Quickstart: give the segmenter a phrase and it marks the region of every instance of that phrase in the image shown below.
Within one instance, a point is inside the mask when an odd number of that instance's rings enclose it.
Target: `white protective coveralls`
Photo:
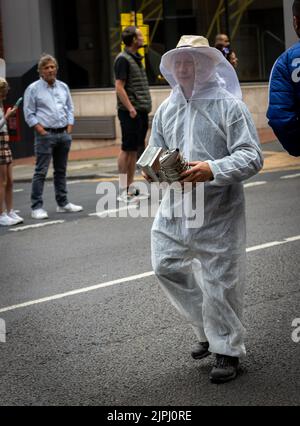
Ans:
[[[234,69],[217,49],[209,48],[181,47],[166,53],[162,58],[161,71],[173,89],[171,95],[159,108],[154,118],[150,145],[170,149],[179,148],[187,161],[207,161],[214,175],[214,180],[205,183],[204,206],[204,223],[199,229],[187,228],[185,218],[166,218],[162,213],[165,198],[153,224],[152,233],[152,262],[155,273],[163,289],[173,304],[192,326],[200,342],[208,341],[210,345],[209,350],[214,353],[242,358],[246,353],[244,341],[245,331],[242,321],[243,301],[245,280],[246,242],[245,207],[244,192],[242,182],[254,175],[262,168],[263,159],[255,126],[246,105],[241,100],[241,89]],[[192,97],[187,100],[183,93],[182,86],[178,83],[175,71],[175,64],[178,59],[193,61],[195,71]]]

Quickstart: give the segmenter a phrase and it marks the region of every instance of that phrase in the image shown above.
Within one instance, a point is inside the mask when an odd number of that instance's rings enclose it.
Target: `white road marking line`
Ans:
[[[89,182],[88,180],[70,180],[72,181],[68,181],[67,184],[68,185],[79,184]],[[47,186],[48,187],[50,188],[51,187],[52,189],[53,185],[52,183],[48,183]]]
[[[13,168],[16,169],[26,168],[28,166],[26,165],[14,165]]]
[[[12,191],[15,193],[25,192],[24,191],[24,189],[16,189]]]
[[[44,298],[37,300],[31,301],[16,305],[0,309],[0,313],[2,313],[19,309],[60,299],[75,295],[82,294],[119,284],[127,283],[141,279],[150,277],[154,276],[154,272],[149,272],[138,275],[131,276],[116,280],[103,283],[97,285],[79,289],[60,294]],[[251,247],[247,249],[247,253],[261,250],[267,248],[292,242],[300,240],[300,235],[295,237],[286,238],[285,240],[281,241],[272,242],[256,246]]]
[[[0,313],[6,312],[39,304],[72,296],[89,292],[119,284],[130,282],[149,277],[154,275],[154,272],[148,272],[150,273],[145,273],[138,275],[112,281],[93,286],[72,291],[37,300],[28,302],[21,304],[1,309],[0,308]]]
[[[68,170],[78,170],[89,169],[94,168],[94,164],[87,164],[83,165],[74,165],[68,166]]]
[[[20,232],[25,231],[31,229],[35,229],[44,227],[49,226],[61,224],[65,223],[65,221],[61,220],[60,221],[56,221],[40,223],[37,224],[20,227],[10,229],[9,231],[12,232]]]
[[[84,183],[88,182],[85,180],[76,180],[72,181],[68,181],[67,184],[67,185],[71,185]]]
[[[258,181],[260,182],[255,182],[246,184],[245,183],[244,188],[247,188],[259,186],[267,184],[267,182],[265,181]]]
[[[127,206],[117,209],[104,211],[102,212],[89,214],[89,217],[97,217],[108,216],[108,215],[116,213],[121,211],[125,211],[129,209],[135,209],[139,206],[137,205],[127,205]]]
[[[290,237],[285,239],[286,242],[291,242],[298,241],[300,238],[300,236],[296,236],[294,237]]]
[[[120,180],[120,178],[115,174],[107,174],[107,177],[103,178],[104,177],[92,179],[89,181],[93,183],[106,182],[119,182]],[[139,181],[146,182],[144,178],[140,176],[136,176],[134,180],[137,181]],[[101,173],[101,176],[105,176],[105,173]]]
[[[264,249],[280,245],[286,244],[290,242],[299,241],[300,239],[300,235],[298,236],[296,236],[284,239],[283,241],[278,241],[267,243],[249,248],[247,249],[247,253]]]
[[[300,173],[298,173],[296,174],[288,175],[280,177],[280,179],[291,179],[300,177]]]

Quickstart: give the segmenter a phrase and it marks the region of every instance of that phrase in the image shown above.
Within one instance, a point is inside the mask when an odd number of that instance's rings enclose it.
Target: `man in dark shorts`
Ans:
[[[133,25],[125,29],[122,34],[122,39],[126,47],[124,52],[120,53],[116,59],[114,67],[116,83],[115,84],[118,101],[118,116],[121,124],[122,136],[122,150],[119,157],[118,164],[120,175],[125,175],[128,179],[121,179],[120,184],[120,192],[119,201],[128,202],[135,201],[138,191],[131,186],[134,180],[135,171],[138,152],[141,152],[145,146],[145,140],[148,129],[148,115],[152,108],[151,97],[146,72],[142,62],[143,57],[137,52],[144,44],[143,37],[141,31]]]

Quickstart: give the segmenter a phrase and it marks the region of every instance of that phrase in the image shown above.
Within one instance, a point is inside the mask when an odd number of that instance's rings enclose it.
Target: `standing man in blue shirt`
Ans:
[[[300,42],[297,42],[279,57],[274,66],[271,75],[269,93],[269,106],[267,116],[269,120],[269,124],[273,130],[279,141],[287,152],[291,155],[296,157],[300,156]],[[299,38],[300,36],[300,0],[295,0],[293,6],[293,18],[294,28]]]
[[[24,111],[25,119],[28,125],[35,130],[35,144],[36,166],[35,173],[33,178],[31,199],[32,205],[32,218],[39,220],[48,219],[48,214],[43,208],[43,193],[45,180],[47,175],[51,159],[53,159],[54,174],[54,183],[58,213],[64,213],[79,212],[83,210],[83,207],[71,204],[68,200],[66,175],[68,156],[70,150],[72,139],[71,135],[74,123],[74,109],[73,104],[68,86],[57,79],[58,64],[55,58],[46,54],[41,57],[38,67],[38,71],[40,75],[40,79],[28,87],[25,93],[24,100]]]

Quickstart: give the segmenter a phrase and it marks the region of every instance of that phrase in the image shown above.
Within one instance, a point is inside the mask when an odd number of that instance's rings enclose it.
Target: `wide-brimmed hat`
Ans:
[[[183,35],[179,41],[176,48],[167,52],[162,56],[160,68],[162,74],[173,88],[178,84],[174,72],[175,59],[183,53],[190,53],[194,60],[196,65],[201,66],[202,70],[207,66],[207,78],[206,82],[212,82],[213,76],[215,74],[215,81],[218,80],[219,86],[227,90],[232,95],[237,98],[241,99],[242,95],[240,86],[237,75],[233,67],[220,51],[214,47],[210,47],[209,42],[206,37],[195,35]],[[197,79],[197,66],[195,79]],[[200,86],[198,81],[196,85]],[[211,74],[209,73],[209,69],[211,70]]]
[[[218,65],[219,63],[224,62],[224,55],[217,49],[213,47],[210,47],[208,39],[202,36],[192,35],[183,35],[177,45],[175,49],[168,51],[162,58],[162,64],[164,68],[169,69],[172,65],[174,56],[176,56],[182,52],[184,47],[188,51],[195,51],[208,57],[213,61],[214,65]]]

